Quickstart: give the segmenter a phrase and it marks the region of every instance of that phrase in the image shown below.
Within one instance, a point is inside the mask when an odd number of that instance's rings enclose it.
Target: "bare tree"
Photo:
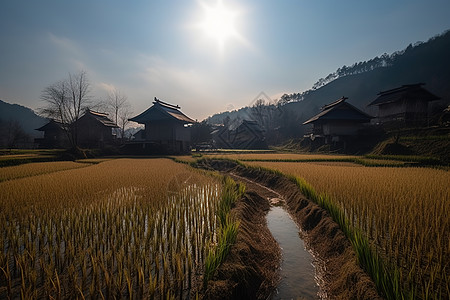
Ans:
[[[31,138],[24,130],[20,123],[16,120],[12,120],[4,121],[0,119],[0,148],[7,148],[12,149],[26,144],[30,142]]]
[[[124,138],[125,128],[128,123],[129,123],[128,118],[130,118],[132,113],[130,104],[126,96],[116,89],[114,89],[108,93],[107,99],[105,104],[107,109],[114,117],[114,121],[119,127],[119,131],[120,137],[123,143]]]
[[[9,120],[7,123],[7,131],[8,147],[10,150],[13,148],[18,146],[18,143],[23,142],[21,143],[27,142],[30,138],[25,132],[19,122],[15,120]]]
[[[120,93],[117,89],[113,89],[112,91],[108,93],[106,104],[108,109],[114,114],[115,118],[114,120],[117,125],[118,121],[119,113],[121,110],[129,107],[129,104],[126,96]]]
[[[267,102],[263,99],[258,99],[254,104],[251,111],[251,115],[255,121],[267,131],[268,131],[274,126],[273,122],[275,110],[276,110],[276,106],[274,104]]]
[[[91,100],[90,95],[90,84],[85,71],[82,71],[76,74],[69,74],[68,78],[57,82],[48,86],[42,91],[41,98],[46,104],[46,106],[40,110],[41,114],[49,118],[54,119],[62,123],[65,130],[73,147],[77,145],[77,121],[88,106]]]
[[[121,109],[118,114],[118,123],[116,123],[120,128],[120,135],[122,142],[123,143],[126,137],[125,134],[125,129],[129,122],[129,118],[131,118],[133,112],[132,111],[130,107],[125,107]]]
[[[68,82],[72,109],[69,109],[69,113],[71,113],[72,125],[72,133],[75,146],[76,145],[77,137],[78,130],[76,121],[80,118],[82,113],[87,107],[91,100],[89,95],[90,91],[90,85],[85,71],[82,71],[77,74],[73,75],[69,74]]]
[[[265,120],[267,116],[266,109],[266,104],[264,100],[262,99],[257,99],[254,104],[252,108],[252,115],[256,120],[259,124],[260,126],[264,126]]]
[[[46,106],[40,109],[40,113],[45,116],[56,120],[64,124],[70,124],[68,110],[67,108],[69,104],[69,92],[67,86],[67,81],[63,80],[50,85],[43,90],[41,95],[41,99],[46,102]]]

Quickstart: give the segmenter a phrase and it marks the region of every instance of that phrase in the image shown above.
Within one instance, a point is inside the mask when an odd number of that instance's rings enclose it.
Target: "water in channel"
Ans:
[[[296,224],[291,218],[284,208],[279,206],[273,206],[267,215],[267,221],[268,227],[273,236],[280,246],[282,253],[282,259],[280,271],[281,281],[280,281],[272,299],[318,299],[318,293],[319,289],[315,280],[315,270],[313,264],[314,257],[306,250],[303,240],[299,237],[299,229]]]

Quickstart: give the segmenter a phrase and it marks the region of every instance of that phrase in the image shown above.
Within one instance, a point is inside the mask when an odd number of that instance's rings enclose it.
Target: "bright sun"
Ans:
[[[236,28],[236,19],[238,12],[230,9],[225,6],[221,0],[217,0],[214,6],[203,2],[200,3],[203,9],[203,19],[200,23],[199,26],[207,37],[212,39],[216,41],[220,50],[223,51],[226,42],[233,38],[239,39],[240,36]]]

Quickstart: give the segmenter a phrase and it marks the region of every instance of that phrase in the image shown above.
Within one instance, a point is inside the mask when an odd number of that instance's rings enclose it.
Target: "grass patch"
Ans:
[[[410,155],[380,155],[370,154],[364,156],[365,158],[377,160],[391,160],[395,161],[412,162],[417,163],[421,165],[441,165],[442,163],[439,158],[433,157],[420,156]]]
[[[239,223],[231,214],[231,210],[237,200],[243,196],[245,192],[245,185],[239,184],[229,177],[225,177],[223,185],[222,198],[219,203],[217,213],[219,220],[217,245],[211,249],[209,251],[205,261],[205,267],[203,279],[204,288],[206,288],[208,282],[212,277],[217,269],[224,261],[231,249],[237,238]]]
[[[31,163],[36,162],[47,162],[54,161],[58,160],[57,156],[50,155],[42,156],[11,156],[7,155],[9,156],[0,156],[0,168],[2,167],[15,166],[23,164]]]

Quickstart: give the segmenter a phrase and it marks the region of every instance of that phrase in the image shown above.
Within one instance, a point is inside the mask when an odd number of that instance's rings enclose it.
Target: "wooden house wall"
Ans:
[[[417,121],[425,119],[427,116],[428,104],[426,101],[418,100],[413,101],[406,101],[391,103],[384,104],[379,106],[379,114],[378,118],[383,122],[403,120],[408,121]]]
[[[113,139],[112,131],[111,127],[107,127],[90,117],[80,118],[77,122],[76,126],[77,136],[77,140],[80,145],[85,146],[91,146],[95,147],[100,146],[104,144],[112,143]]]
[[[174,133],[173,128],[170,123],[160,122],[151,122],[153,123],[149,123],[145,124],[145,140],[152,141],[164,141],[173,140],[174,138]]]
[[[44,131],[44,140],[48,141],[52,141],[56,143],[58,142],[56,141],[68,141],[68,139],[67,135],[65,131],[61,129],[55,129],[57,128],[49,130]]]
[[[41,148],[63,148],[68,147],[70,146],[70,142],[66,132],[63,129],[59,128],[51,128],[53,129],[48,129],[43,132],[44,133],[43,138],[36,138],[35,141],[39,146]]]
[[[357,122],[347,121],[342,120],[342,121],[337,120],[335,121],[331,121],[323,123],[322,127],[323,135],[356,135],[358,131],[361,127],[361,124]]]
[[[406,105],[406,113],[410,113],[422,115],[427,113],[428,106],[428,102],[420,100],[417,100],[413,101],[408,101]]]
[[[388,117],[392,115],[395,115],[403,113],[406,111],[406,103],[402,101],[403,102],[398,102],[390,103],[379,105],[379,112],[378,116],[380,119]]]
[[[145,124],[145,140],[152,141],[173,141],[190,142],[190,128],[186,127],[181,123],[173,122],[153,122]]]
[[[176,137],[175,137],[177,141],[190,142],[191,140],[191,128],[189,127],[184,127],[184,125],[180,126],[177,126],[175,131]]]

